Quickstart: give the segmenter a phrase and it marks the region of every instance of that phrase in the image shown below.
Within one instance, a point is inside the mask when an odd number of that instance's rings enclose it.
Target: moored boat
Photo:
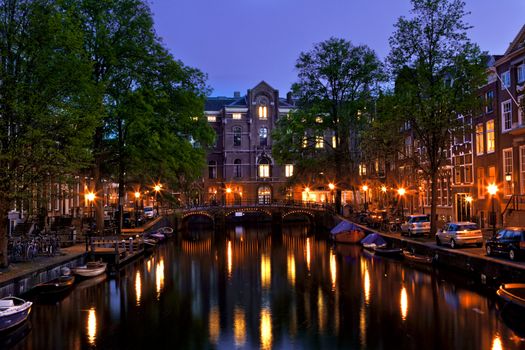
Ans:
[[[174,229],[170,227],[162,227],[157,230],[158,233],[162,233],[165,237],[171,237],[173,235]]]
[[[36,291],[43,295],[57,294],[68,291],[73,285],[75,281],[75,276],[71,274],[70,268],[62,268],[62,275],[48,282],[41,283],[35,286]]]
[[[518,306],[525,309],[525,283],[511,283],[507,284],[502,284],[498,290],[497,295],[504,301]]]
[[[433,258],[432,257],[416,254],[412,252],[404,250],[403,253],[405,259],[409,262],[417,264],[421,264],[428,265],[432,264],[433,260]]]
[[[149,236],[149,237],[154,239],[158,241],[162,241],[166,238],[164,234],[160,232],[156,231],[158,232],[151,233]]]
[[[364,232],[360,229],[354,224],[346,220],[342,220],[339,224],[334,227],[330,232],[331,237],[334,242],[341,243],[348,243],[352,244],[359,243],[365,236]]]
[[[89,262],[85,265],[74,268],[72,270],[73,273],[79,276],[87,278],[91,277],[95,277],[100,275],[106,272],[107,267],[107,263],[99,261],[95,261],[97,262]]]
[[[7,297],[0,299],[0,332],[6,331],[21,324],[26,321],[31,310],[32,302],[28,301],[15,297]]]
[[[376,233],[372,233],[367,236],[361,240],[361,244],[365,249],[374,250],[378,248],[385,248],[387,245],[386,241],[380,235]]]
[[[378,255],[385,256],[393,258],[403,258],[403,250],[400,248],[377,247],[376,247],[374,250],[375,254]]]

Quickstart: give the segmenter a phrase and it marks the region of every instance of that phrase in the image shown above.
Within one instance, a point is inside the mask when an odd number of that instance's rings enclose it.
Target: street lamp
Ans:
[[[88,235],[86,235],[86,251],[88,251],[88,247],[89,245],[88,241],[88,237],[91,233],[92,229],[92,211],[93,203],[96,197],[94,193],[92,192],[87,192],[89,193],[85,194],[85,198],[87,199],[89,208],[89,226]]]
[[[470,221],[471,211],[471,205],[473,201],[473,197],[469,195],[468,194],[465,198],[465,202],[467,203],[466,211],[467,217],[467,221]]]
[[[401,213],[402,215],[400,216],[404,217],[404,195],[406,194],[406,190],[402,187],[397,190],[399,197],[400,195],[401,209],[402,209]]]
[[[160,184],[156,184],[154,187],[155,194],[155,198],[156,208],[157,215],[159,215],[158,195],[158,194],[163,186]]]
[[[140,197],[140,192],[136,191],[134,194],[135,198],[135,227],[139,226],[138,225],[138,201]]]
[[[386,206],[386,199],[387,187],[384,185],[381,186],[381,191],[383,194],[383,208],[387,207]]]
[[[331,203],[334,203],[333,192],[335,188],[335,185],[333,183],[329,183],[328,186],[330,190]]]
[[[362,189],[364,192],[364,210],[367,211],[367,206],[368,208],[367,201],[367,196],[368,186],[363,184]]]
[[[492,210],[491,214],[490,219],[492,225],[493,237],[497,236],[496,235],[496,222],[495,201],[495,196],[498,191],[498,186],[494,183],[488,185],[487,190],[490,196],[491,196],[492,206]]]

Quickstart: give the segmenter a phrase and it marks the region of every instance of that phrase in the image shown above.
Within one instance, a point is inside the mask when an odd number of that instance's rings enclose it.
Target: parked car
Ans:
[[[401,224],[401,235],[408,234],[408,236],[417,235],[421,234],[422,235],[426,234],[430,234],[430,220],[428,215],[422,214],[417,214],[413,215],[409,215],[405,221],[405,222]]]
[[[371,212],[367,218],[367,220],[366,224],[371,227],[375,228],[379,228],[387,219],[387,211],[385,210],[379,210]]]
[[[144,217],[148,219],[155,217],[156,213],[156,210],[151,206],[145,206],[144,209]]]
[[[525,249],[525,228],[521,227],[510,227],[500,230],[496,235],[496,236],[486,241],[486,251],[487,255],[504,254],[508,256],[511,260],[515,260],[523,256]]]
[[[451,248],[455,248],[459,246],[463,246],[469,244],[473,244],[479,247],[483,246],[483,239],[482,232],[477,224],[472,222],[451,222],[446,224],[443,228],[436,233],[436,245],[449,244]]]

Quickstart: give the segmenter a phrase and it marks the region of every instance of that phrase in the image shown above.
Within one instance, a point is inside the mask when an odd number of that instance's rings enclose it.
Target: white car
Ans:
[[[147,218],[151,218],[155,217],[156,212],[152,206],[145,206],[144,209],[144,217]]]
[[[472,222],[450,222],[445,225],[442,230],[439,230],[436,234],[436,245],[449,244],[451,248],[455,248],[459,246],[463,246],[467,244],[473,244],[480,248],[483,244],[483,235],[477,224]]]
[[[406,220],[401,226],[401,234],[408,234],[408,236],[417,235],[421,234],[422,235],[430,233],[430,220],[428,215],[422,214],[415,215],[409,215]]]

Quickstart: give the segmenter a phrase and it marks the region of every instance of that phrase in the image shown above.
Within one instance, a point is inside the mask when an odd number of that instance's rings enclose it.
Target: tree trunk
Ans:
[[[9,265],[8,256],[8,227],[9,223],[8,218],[9,207],[9,203],[8,199],[4,196],[0,195],[0,267],[6,267]]]
[[[432,171],[431,176],[431,211],[430,215],[431,215],[430,219],[431,225],[430,232],[430,236],[432,237],[436,234],[437,230],[437,222],[436,218],[437,206],[437,175],[438,175],[437,171]]]

